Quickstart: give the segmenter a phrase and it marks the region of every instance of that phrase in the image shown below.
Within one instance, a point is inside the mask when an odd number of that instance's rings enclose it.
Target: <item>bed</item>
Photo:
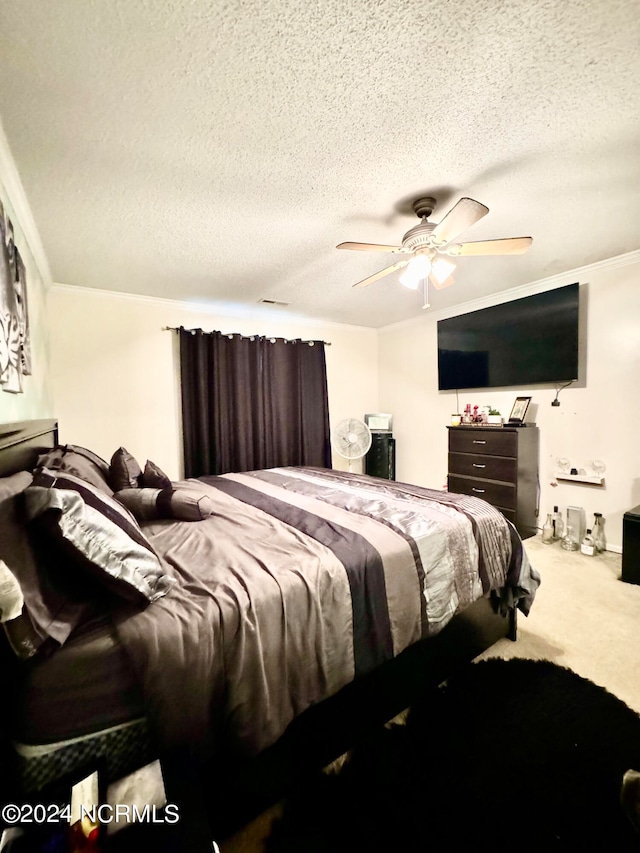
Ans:
[[[161,753],[184,750],[205,767],[248,809],[278,795],[302,770],[327,763],[347,749],[368,726],[387,721],[406,707],[418,692],[445,679],[503,636],[516,637],[516,609],[529,613],[539,580],[512,525],[495,509],[481,500],[333,470],[286,468],[167,483],[155,480],[154,503],[140,468],[122,490],[103,498],[94,484],[62,468],[33,468],[59,446],[57,422],[46,420],[0,426],[0,483],[13,484],[13,502],[24,502],[24,523],[38,572],[47,573],[53,551],[57,573],[73,564],[73,591],[50,625],[63,632],[21,661],[5,640],[2,649],[3,681],[10,686],[11,701],[4,704],[2,746],[12,787],[31,793],[99,758],[113,780]],[[106,566],[107,588],[80,577],[95,555],[77,560],[78,538],[58,551],[61,521],[93,501],[125,503],[138,519],[131,533],[141,561],[145,578],[113,576],[136,559]],[[197,516],[171,515],[177,494]],[[0,557],[17,560],[6,545]],[[169,502],[159,514],[161,492]],[[124,476],[132,475],[124,455]]]

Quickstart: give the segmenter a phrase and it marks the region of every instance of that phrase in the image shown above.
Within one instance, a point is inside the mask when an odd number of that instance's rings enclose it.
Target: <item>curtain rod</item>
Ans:
[[[233,337],[238,336],[244,338],[262,337],[270,340],[273,342],[276,340],[283,340],[291,342],[293,339],[279,338],[274,336],[264,335],[242,335],[239,333],[220,333],[227,337]],[[302,340],[299,342],[311,344],[317,342],[322,343],[326,346],[331,346],[331,342],[324,341]],[[166,326],[161,328],[162,331],[179,331],[181,327],[172,327]],[[185,329],[185,331],[191,331],[192,334],[195,334],[197,330],[194,329],[190,330]]]

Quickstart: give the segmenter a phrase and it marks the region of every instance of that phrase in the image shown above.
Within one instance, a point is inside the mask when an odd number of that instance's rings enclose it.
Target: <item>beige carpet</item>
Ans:
[[[499,657],[506,658],[521,657],[549,660],[566,667],[606,688],[640,714],[640,586],[621,582],[621,556],[611,552],[595,557],[588,557],[576,552],[566,552],[557,544],[545,545],[537,536],[524,542],[530,560],[541,576],[542,582],[529,617],[518,616],[518,641],[501,640],[477,659]],[[220,844],[222,853],[261,853],[273,819],[280,811],[277,806],[235,836]]]
[[[533,565],[540,573],[542,581],[529,617],[518,616],[518,641],[501,640],[479,657],[510,657],[544,658],[566,667],[608,689],[640,714],[640,586],[621,582],[621,556],[611,552],[595,557],[587,557],[578,552],[566,552],[557,544],[545,545],[537,537],[525,541],[525,547]]]

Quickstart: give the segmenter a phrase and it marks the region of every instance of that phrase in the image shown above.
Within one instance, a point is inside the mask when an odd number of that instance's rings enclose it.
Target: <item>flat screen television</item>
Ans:
[[[443,390],[513,386],[525,387],[535,384],[567,382],[578,378],[578,337],[579,285],[575,283],[552,290],[438,321],[437,328],[438,354],[438,389]]]

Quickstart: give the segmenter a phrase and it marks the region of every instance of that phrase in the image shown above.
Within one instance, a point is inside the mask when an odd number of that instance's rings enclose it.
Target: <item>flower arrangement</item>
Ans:
[[[484,406],[481,411],[478,405],[471,406],[471,404],[467,404],[464,410],[463,417],[463,423],[470,424],[485,424],[490,423],[497,424],[502,424],[502,418],[500,412],[491,406]]]

